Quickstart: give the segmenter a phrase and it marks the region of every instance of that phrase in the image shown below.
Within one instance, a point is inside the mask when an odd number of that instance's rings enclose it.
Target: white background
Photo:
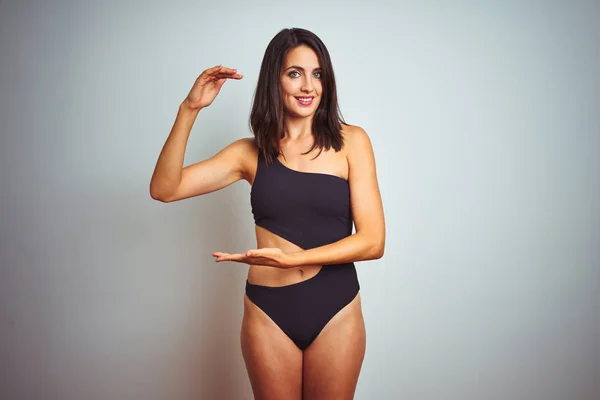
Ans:
[[[246,265],[213,262],[212,251],[240,252],[255,247],[248,183],[241,181],[217,193],[166,205],[149,197],[149,181],[160,150],[174,121],[178,106],[201,71],[220,63],[244,73],[244,80],[227,82],[213,105],[200,113],[187,148],[186,165],[209,157],[236,139],[250,135],[247,120],[263,54],[268,42],[281,28],[302,27],[315,32],[329,48],[336,74],[341,110],[347,122],[363,127],[373,141],[387,224],[386,254],[382,260],[357,263],[368,335],[367,350],[356,399],[459,400],[589,400],[600,394],[600,220],[599,27],[600,7],[597,2],[469,1],[460,2],[230,1],[153,3],[113,1],[98,2],[0,2],[0,266],[0,399],[122,400],[137,399],[252,399],[239,344]]]

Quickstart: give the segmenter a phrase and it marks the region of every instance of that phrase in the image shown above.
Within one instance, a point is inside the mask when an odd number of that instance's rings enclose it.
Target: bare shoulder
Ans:
[[[355,125],[342,125],[342,134],[344,141],[344,148],[346,155],[349,159],[353,157],[360,157],[365,151],[372,152],[372,146],[371,141],[366,131],[362,127]]]
[[[256,145],[255,137],[244,137],[246,138],[239,139],[232,144],[235,145],[238,155],[240,161],[241,167],[242,178],[249,182],[253,179],[250,177],[254,176],[257,164],[258,154],[258,149]]]
[[[257,152],[257,149],[255,143],[255,137],[245,137],[237,140],[232,142],[230,146],[234,147],[237,152],[242,155],[248,155],[248,153]]]
[[[246,169],[246,166],[250,164],[257,151],[255,145],[255,139],[252,137],[244,137],[233,141],[220,151],[217,155],[218,156],[222,155],[224,160],[225,158],[229,164],[238,166],[239,173]]]

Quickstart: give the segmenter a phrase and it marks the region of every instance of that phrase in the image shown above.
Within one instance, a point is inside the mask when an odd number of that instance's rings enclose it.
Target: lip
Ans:
[[[314,100],[314,96],[294,96],[297,100],[299,105],[302,106],[306,107],[311,106]],[[300,98],[310,98],[310,100],[308,103],[304,102],[301,101]]]

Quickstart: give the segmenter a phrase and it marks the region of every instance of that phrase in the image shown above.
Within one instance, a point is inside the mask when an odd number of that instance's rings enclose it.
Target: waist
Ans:
[[[257,265],[251,265],[248,272],[248,282],[255,285],[277,287],[295,284],[305,281],[317,275],[322,268],[329,268],[318,265],[306,265],[286,269]],[[285,253],[289,253],[304,250],[296,244],[290,236],[297,233],[284,230],[280,230],[273,227],[269,229],[257,224],[255,228],[257,243],[257,248],[279,248]]]
[[[286,279],[275,281],[268,280],[260,281],[254,281],[250,275],[246,282],[246,290],[250,289],[255,290],[267,290],[273,293],[284,290],[302,290],[306,293],[305,289],[323,291],[335,291],[341,288],[354,288],[359,289],[358,277],[354,263],[333,264],[317,267],[309,273],[304,273],[300,279],[292,273],[290,279]],[[255,268],[267,268],[265,267],[255,266]],[[296,271],[297,275],[300,272]]]
[[[270,286],[275,287],[291,285],[304,281],[313,277],[324,267],[319,265],[295,267],[286,269],[255,265],[251,265],[249,269],[247,279],[249,283],[262,286]]]

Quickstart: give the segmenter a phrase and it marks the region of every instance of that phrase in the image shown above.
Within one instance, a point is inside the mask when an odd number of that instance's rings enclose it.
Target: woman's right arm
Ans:
[[[188,139],[193,125],[200,110],[210,105],[227,79],[241,79],[242,75],[235,70],[218,66],[206,70],[198,78],[188,96],[180,106],[174,125],[161,151],[150,184],[150,194],[152,198],[164,202],[170,202],[212,192],[227,186],[243,177],[243,158],[247,153],[248,147],[251,143],[250,139],[242,139],[235,141],[211,158],[183,168],[184,157]]]

